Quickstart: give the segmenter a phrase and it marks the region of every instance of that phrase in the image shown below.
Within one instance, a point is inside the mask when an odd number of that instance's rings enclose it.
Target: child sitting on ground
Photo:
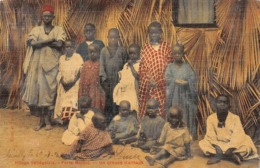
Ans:
[[[134,115],[130,114],[130,104],[129,102],[124,100],[125,101],[121,101],[119,107],[119,114],[114,117],[110,124],[108,128],[108,130],[110,133],[113,143],[118,144],[123,144],[130,143],[137,140],[136,136],[138,132],[139,128],[139,124],[136,117]]]
[[[61,154],[62,159],[72,159],[79,160],[90,159],[94,159],[104,157],[109,155],[113,155],[114,153],[112,145],[112,141],[110,136],[108,132],[106,130],[106,119],[102,112],[101,111],[97,111],[92,118],[92,122],[93,124],[88,125],[80,134],[78,140],[74,142],[72,148],[69,153]]]
[[[91,101],[87,96],[82,96],[79,100],[78,102],[79,108],[80,111],[77,111],[72,117],[69,123],[68,129],[64,132],[62,138],[62,142],[66,145],[72,145],[73,142],[79,138],[79,133],[85,129],[87,125],[91,124],[92,123],[91,120],[94,114],[95,113],[91,110],[89,108]]]
[[[123,68],[119,73],[120,80],[119,82],[114,89],[113,96],[114,102],[118,105],[122,100],[126,100],[130,102],[132,111],[135,110],[139,117],[139,110],[138,97],[139,89],[138,84],[139,78],[138,74],[140,62],[140,50],[141,50],[140,46],[136,44],[133,44],[129,46],[129,56],[130,58]]]
[[[148,99],[146,110],[146,116],[142,119],[140,133],[139,132],[137,147],[141,148],[144,152],[149,152],[152,146],[153,146],[156,144],[157,140],[159,140],[165,121],[161,116],[157,115],[158,110],[159,106],[159,102],[155,99],[150,99],[149,101]]]
[[[182,120],[183,112],[178,106],[174,106],[169,109],[168,120],[168,121],[164,126],[162,132],[162,133],[158,142],[158,145],[162,145],[160,152],[155,155],[154,157],[146,156],[145,158],[151,166],[154,165],[155,161],[162,159],[164,157],[168,158],[164,161],[162,162],[158,162],[161,164],[165,167],[167,167],[175,161],[180,159],[182,160],[186,158],[190,158],[191,156],[190,144],[191,138],[188,129]]]

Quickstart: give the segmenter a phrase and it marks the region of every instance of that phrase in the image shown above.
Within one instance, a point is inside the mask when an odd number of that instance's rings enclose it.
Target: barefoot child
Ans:
[[[118,83],[114,89],[113,98],[114,98],[114,102],[118,105],[122,100],[126,100],[130,102],[131,106],[131,111],[135,110],[139,116],[138,94],[139,92],[138,84],[139,79],[138,74],[140,62],[140,50],[141,50],[140,46],[136,44],[133,44],[129,46],[129,54],[130,60],[125,64],[123,68],[119,73],[120,78],[120,82]]]
[[[154,165],[155,161],[159,161],[162,157],[166,157],[167,159],[160,163],[165,167],[167,167],[175,161],[179,159],[189,158],[191,157],[190,144],[191,137],[190,136],[188,129],[182,120],[183,113],[181,109],[177,106],[174,106],[169,109],[168,120],[168,122],[164,125],[158,144],[162,145],[160,152],[156,154],[153,158],[149,156],[146,156],[145,158],[151,166]]]
[[[75,42],[71,40],[66,40],[65,43],[65,55],[60,56],[59,65],[59,72],[57,77],[58,83],[57,99],[56,100],[54,115],[54,119],[62,124],[64,120],[69,120],[73,114],[74,114],[77,109],[79,84],[80,69],[82,68],[83,62],[83,61],[80,55],[76,53],[74,53],[74,50]]]
[[[210,115],[207,120],[207,131],[204,139],[199,142],[199,145],[204,154],[208,156],[211,155],[212,157],[208,160],[207,164],[214,164],[220,162],[224,157],[231,160],[240,165],[242,161],[252,159],[258,157],[256,149],[253,142],[249,136],[245,134],[244,130],[241,123],[239,116],[229,112],[230,106],[230,101],[228,96],[221,94],[215,99],[216,107],[216,113]]]
[[[85,129],[86,127],[87,126],[93,122],[91,120],[94,114],[94,112],[89,108],[90,106],[91,100],[90,98],[86,96],[81,96],[83,97],[79,98],[78,104],[79,108],[79,112],[78,110],[71,118],[68,128],[63,134],[62,138],[62,142],[66,145],[72,145],[73,142],[79,138],[79,133]]]
[[[153,147],[159,139],[164,125],[165,123],[165,121],[161,116],[157,115],[158,107],[159,109],[159,104],[157,100],[155,99],[151,99],[149,100],[148,100],[146,108],[146,116],[142,119],[141,123],[141,127],[140,132],[138,138],[139,140],[137,146],[143,150],[145,152],[149,152],[152,146]]]
[[[119,76],[118,73],[123,67],[127,60],[127,54],[125,48],[121,46],[119,46],[119,43],[120,37],[118,29],[114,28],[113,28],[108,31],[108,46],[102,49],[100,57],[100,63],[101,61],[100,70],[100,74],[102,85],[103,86],[106,93],[106,102],[105,113],[107,117],[108,121],[111,121],[114,116],[118,114],[118,110],[116,105],[113,101],[113,91],[115,87],[119,80]]]
[[[105,93],[102,87],[101,87],[99,74],[100,68],[100,64],[99,60],[100,56],[100,49],[98,45],[96,44],[90,44],[88,48],[88,54],[90,58],[91,59],[85,62],[81,71],[79,89],[79,97],[83,96],[87,96],[92,100],[91,103],[90,107],[93,107],[98,108],[102,111],[104,111],[105,105]]]
[[[124,144],[129,143],[133,141],[136,141],[136,136],[138,132],[139,126],[139,124],[136,117],[135,116],[130,114],[130,103],[127,101],[121,101],[119,107],[119,114],[113,118],[108,128],[108,130],[110,133],[113,143],[118,144]]]
[[[160,105],[159,107],[158,114],[163,117],[165,116],[166,96],[166,83],[164,79],[164,75],[166,68],[167,64],[171,62],[173,59],[171,56],[171,49],[167,43],[162,41],[162,36],[163,32],[161,24],[158,22],[152,22],[148,27],[149,43],[144,46],[141,52],[141,60],[139,73],[140,81],[139,95],[140,95],[139,101],[140,105],[140,116],[141,118],[145,116],[146,109],[146,103],[149,99],[153,98],[157,99]]]
[[[106,121],[105,117],[102,112],[98,111],[97,111],[92,118],[92,122],[93,124],[88,125],[80,134],[78,140],[76,140],[73,144],[72,148],[69,153],[61,154],[62,159],[73,159],[78,160],[91,159],[95,159],[107,156],[108,155],[113,155],[114,153],[112,145],[112,141],[110,136],[108,132],[106,130]]]

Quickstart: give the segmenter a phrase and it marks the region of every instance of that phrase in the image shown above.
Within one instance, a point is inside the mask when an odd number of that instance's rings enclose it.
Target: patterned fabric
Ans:
[[[171,128],[171,126],[168,122],[164,125],[159,141],[159,143],[164,144],[162,148],[169,152],[169,153],[177,158],[181,158],[185,156],[185,144],[190,143],[191,139],[191,137],[190,135],[187,127],[177,128]]]
[[[94,127],[93,123],[85,128],[85,130],[80,133],[79,138],[77,141],[75,141],[70,152],[70,155],[71,153],[73,159],[93,159],[99,157],[103,154],[109,154],[113,152],[112,143],[112,139],[111,141],[110,134],[105,130],[99,130]]]
[[[72,116],[76,113],[77,109],[75,109],[71,107],[64,107],[63,109],[62,107],[62,112],[61,119],[64,120],[70,120]]]
[[[158,100],[160,104],[158,114],[164,117],[165,116],[166,96],[166,84],[164,79],[164,75],[166,68],[167,64],[173,61],[173,57],[171,57],[171,49],[166,42],[162,42],[157,51],[150,44],[146,44],[142,50],[141,55],[141,60],[139,74],[140,80],[139,97],[140,95],[139,101],[140,99],[140,117],[144,117],[146,109],[146,103],[150,98],[154,98]],[[151,87],[150,84],[152,80],[153,79],[156,83],[157,87]]]
[[[28,46],[27,49],[26,57],[24,61],[23,68],[24,72],[26,75],[24,86],[22,93],[22,98],[28,105],[43,106],[53,106],[55,102],[55,97],[57,90],[57,84],[56,77],[58,73],[58,63],[61,52],[53,48],[46,46],[41,48],[33,49],[32,46]],[[65,41],[66,35],[62,28],[63,27],[55,26],[54,27],[49,34],[45,34],[44,26],[37,26],[29,33],[27,41],[29,42],[33,40],[35,41],[44,40],[52,38],[58,41]]]
[[[95,62],[93,62],[89,60],[90,61],[86,61],[83,66],[80,77],[79,92],[79,97],[83,96],[87,96],[91,98],[91,107],[93,107],[101,109],[103,112],[105,108],[105,93],[103,89],[100,84],[100,79],[99,75],[100,65],[99,61]]]
[[[78,47],[76,51],[77,53],[81,55],[81,56],[84,61],[84,62],[88,60],[89,60],[88,51],[88,46],[89,46],[86,41],[85,41],[81,43]],[[104,43],[102,41],[98,40],[94,40],[92,43],[92,44],[96,44],[99,45],[100,49],[100,50],[104,47]]]

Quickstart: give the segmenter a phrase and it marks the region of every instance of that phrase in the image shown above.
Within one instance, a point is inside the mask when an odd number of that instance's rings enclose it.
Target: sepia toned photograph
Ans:
[[[108,168],[150,168],[260,168],[260,0],[0,0],[0,152],[0,168],[7,168],[75,168],[79,167]]]

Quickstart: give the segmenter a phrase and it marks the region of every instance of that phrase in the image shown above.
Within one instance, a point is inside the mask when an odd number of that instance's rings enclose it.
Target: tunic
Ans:
[[[94,112],[89,110],[84,116],[84,122],[81,118],[77,118],[76,115],[76,114],[81,112],[77,111],[72,117],[69,123],[68,128],[63,134],[62,138],[62,142],[66,145],[72,145],[75,140],[78,140],[79,136],[79,133],[83,131],[88,125],[92,124],[92,118],[94,114]]]
[[[79,96],[79,97],[84,96],[89,96],[87,97],[91,98],[91,105],[89,106],[97,108],[103,111],[104,111],[105,107],[105,93],[103,89],[100,84],[100,76],[99,78],[100,65],[99,61],[94,62],[89,60],[85,62],[81,71],[80,79]]]
[[[119,115],[118,115],[116,116],[115,116],[109,125],[108,130],[109,132],[113,132],[115,134],[115,138],[118,139],[122,139],[129,138],[133,136],[137,135],[139,128],[139,124],[137,120],[134,116],[130,115],[126,117],[123,117]]]
[[[217,114],[215,113],[209,116],[207,120],[207,130],[204,139],[199,142],[199,145],[201,149],[205,154],[206,155],[212,154],[216,154],[215,148],[211,145],[213,144],[218,145],[222,150],[224,154],[229,148],[236,148],[235,152],[233,153],[238,153],[242,156],[244,160],[246,160],[258,157],[256,148],[253,143],[251,139],[248,135],[246,135],[242,126],[239,116],[236,115],[230,112],[229,112],[225,122],[225,126],[221,128],[218,127],[218,121]]]
[[[108,155],[112,153],[113,151],[112,145],[112,141],[110,137],[110,134],[105,130],[100,130],[96,128],[92,124],[88,126],[80,133],[78,141],[74,142],[71,150],[70,153],[72,155],[72,159],[83,159],[94,159],[98,158],[107,154]],[[81,143],[80,145],[79,141],[83,141],[82,145]],[[80,149],[80,152],[77,151],[77,149]]]
[[[111,120],[118,112],[117,108],[113,101],[113,91],[119,80],[119,76],[118,73],[123,67],[127,60],[127,55],[126,51],[124,47],[119,46],[115,54],[116,55],[111,55],[107,47],[103,48],[101,52],[100,59],[101,64],[100,65],[100,76],[102,80],[103,83],[104,81],[106,96],[106,103],[105,112],[108,119],[109,120]]]
[[[81,43],[78,47],[76,51],[79,55],[80,54],[84,62],[88,60],[89,60],[88,51],[88,45],[86,41],[85,41]],[[96,44],[99,45],[100,49],[100,50],[104,47],[104,43],[102,41],[98,40],[94,40],[92,43],[92,44]]]
[[[171,106],[178,105],[183,111],[183,119],[184,121],[187,125],[194,139],[196,136],[196,126],[195,121],[197,110],[197,100],[196,81],[196,77],[194,72],[191,67],[188,63],[183,63],[180,67],[175,63],[170,63],[172,64],[168,64],[166,70],[165,74],[165,78],[167,86],[166,90],[167,96],[167,108],[168,110]],[[176,79],[180,79],[188,81],[188,85],[184,86],[176,84],[175,81]]]
[[[121,101],[126,100],[130,102],[131,106],[131,111],[134,110],[138,113],[139,112],[138,93],[138,82],[133,75],[131,69],[128,65],[128,63],[126,63],[123,68],[119,73],[120,78],[120,82],[118,83],[114,89],[113,95],[113,99],[116,104],[119,105]],[[137,72],[138,72],[140,63],[140,60],[133,65],[133,66],[136,71]]]
[[[160,137],[163,127],[165,123],[165,121],[161,116],[157,116],[154,118],[150,118],[150,117],[146,115],[142,120],[141,123],[141,127],[140,132],[143,132],[145,135],[146,139],[146,143],[141,146],[141,148],[149,148],[154,145],[155,145],[156,142]]]
[[[190,143],[191,139],[189,132],[187,127],[177,128],[171,128],[170,122],[169,124],[168,122],[164,125],[159,141],[159,143],[164,144],[162,148],[168,152],[176,158],[181,158],[185,156],[186,155],[185,150],[185,144]]]
[[[73,87],[72,87],[67,91],[65,91],[63,86],[60,81],[63,77],[63,81],[67,84],[74,82],[77,77],[79,72],[82,67],[83,63],[83,61],[80,55],[75,53],[74,53],[70,59],[66,60],[66,56],[64,55],[61,56],[59,62],[59,72],[57,77],[58,87],[56,103],[55,105],[54,118],[61,116],[63,107],[70,107],[76,109],[78,108],[78,98],[79,84],[79,80],[75,83]]]
[[[57,89],[57,84],[56,77],[58,73],[58,62],[61,52],[56,49],[47,46],[37,49],[33,49],[32,46],[28,46],[26,55],[23,66],[23,70],[26,75],[24,86],[22,94],[22,100],[26,102],[28,105],[41,106],[53,106],[56,93]],[[53,38],[57,41],[62,40],[60,41],[65,41],[66,35],[62,28],[63,27],[55,26],[54,27],[49,34],[45,34],[44,26],[37,26],[29,33],[27,41],[31,41],[32,40],[36,41],[49,39]]]
[[[140,83],[139,93],[140,109],[139,107],[140,112],[140,116],[141,118],[145,116],[146,108],[146,103],[149,99],[154,98],[158,100],[160,105],[159,108],[158,114],[164,117],[165,115],[166,97],[166,84],[164,78],[164,76],[167,64],[173,61],[173,57],[171,57],[171,49],[166,42],[162,42],[159,47],[157,51],[150,44],[146,44],[143,48],[141,54],[141,60],[139,73]],[[157,85],[157,87],[150,87],[150,84],[153,78]]]

